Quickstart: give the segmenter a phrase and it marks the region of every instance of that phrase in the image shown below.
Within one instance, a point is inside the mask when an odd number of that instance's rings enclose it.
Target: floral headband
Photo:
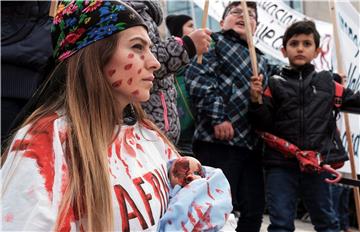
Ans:
[[[79,50],[97,41],[134,26],[143,26],[147,29],[146,25],[140,15],[130,7],[121,1],[86,0],[67,0],[58,4],[56,17],[54,17],[53,24],[51,29],[54,51],[53,55],[56,60],[63,61]]]

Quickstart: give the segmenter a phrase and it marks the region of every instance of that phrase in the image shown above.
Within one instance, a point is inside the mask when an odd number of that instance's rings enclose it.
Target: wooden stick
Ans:
[[[255,47],[253,43],[253,39],[251,27],[250,20],[248,12],[248,9],[246,4],[246,0],[242,0],[241,3],[243,11],[246,35],[249,52],[251,61],[252,70],[253,76],[258,76],[257,58],[256,55]],[[261,104],[262,104],[262,97],[260,94],[258,98],[258,103]]]
[[[338,72],[343,74],[346,73],[344,69],[343,62],[340,49],[340,43],[339,36],[336,24],[337,24],[337,20],[334,0],[330,0],[329,4],[330,8],[330,13],[331,13],[333,29],[334,39],[336,49],[336,53]],[[354,156],[353,144],[351,134],[350,127],[349,118],[347,113],[343,113],[344,121],[345,122],[346,136],[348,148],[349,158],[350,162],[352,179],[357,180],[356,169],[355,161]],[[356,188],[353,188],[354,193],[354,197],[356,208],[356,212],[359,231],[360,231],[360,195],[359,188],[354,187]],[[346,81],[342,80],[342,83],[345,87],[345,82]]]
[[[205,0],[204,7],[203,15],[202,20],[202,28],[204,29],[206,28],[206,24],[208,15],[209,4],[209,0]],[[202,54],[198,54],[197,61],[198,64],[202,64]]]
[[[51,3],[49,12],[49,16],[51,17],[55,17],[57,10],[57,2],[59,1],[55,0],[51,0]]]

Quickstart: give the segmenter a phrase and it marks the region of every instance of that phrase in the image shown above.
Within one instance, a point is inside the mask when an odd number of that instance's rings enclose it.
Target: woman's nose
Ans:
[[[154,71],[158,70],[159,69],[160,69],[161,64],[159,62],[153,54],[154,53],[150,52],[149,53],[148,57],[146,61],[146,65],[147,67],[145,68],[152,69]]]

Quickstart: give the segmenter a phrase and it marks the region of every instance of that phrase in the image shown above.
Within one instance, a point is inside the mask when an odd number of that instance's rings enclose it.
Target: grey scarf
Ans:
[[[162,23],[163,19],[163,15],[160,3],[158,0],[146,1],[138,1],[124,0],[124,2],[125,2],[133,8],[134,8],[140,15],[143,10],[147,12],[149,14],[156,24],[158,26]]]

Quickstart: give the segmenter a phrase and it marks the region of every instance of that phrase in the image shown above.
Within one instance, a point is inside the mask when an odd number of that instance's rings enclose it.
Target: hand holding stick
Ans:
[[[209,0],[205,0],[203,15],[202,20],[202,28],[204,29],[206,28],[206,24],[208,15],[209,4]],[[202,54],[198,54],[197,61],[198,64],[202,64]]]
[[[258,77],[257,61],[255,48],[253,44],[253,40],[250,22],[247,5],[245,0],[242,0],[241,3],[243,11],[244,17],[245,26],[247,42],[250,56],[253,75],[254,76]],[[262,97],[260,94],[258,98],[258,103],[261,104],[262,104]]]

